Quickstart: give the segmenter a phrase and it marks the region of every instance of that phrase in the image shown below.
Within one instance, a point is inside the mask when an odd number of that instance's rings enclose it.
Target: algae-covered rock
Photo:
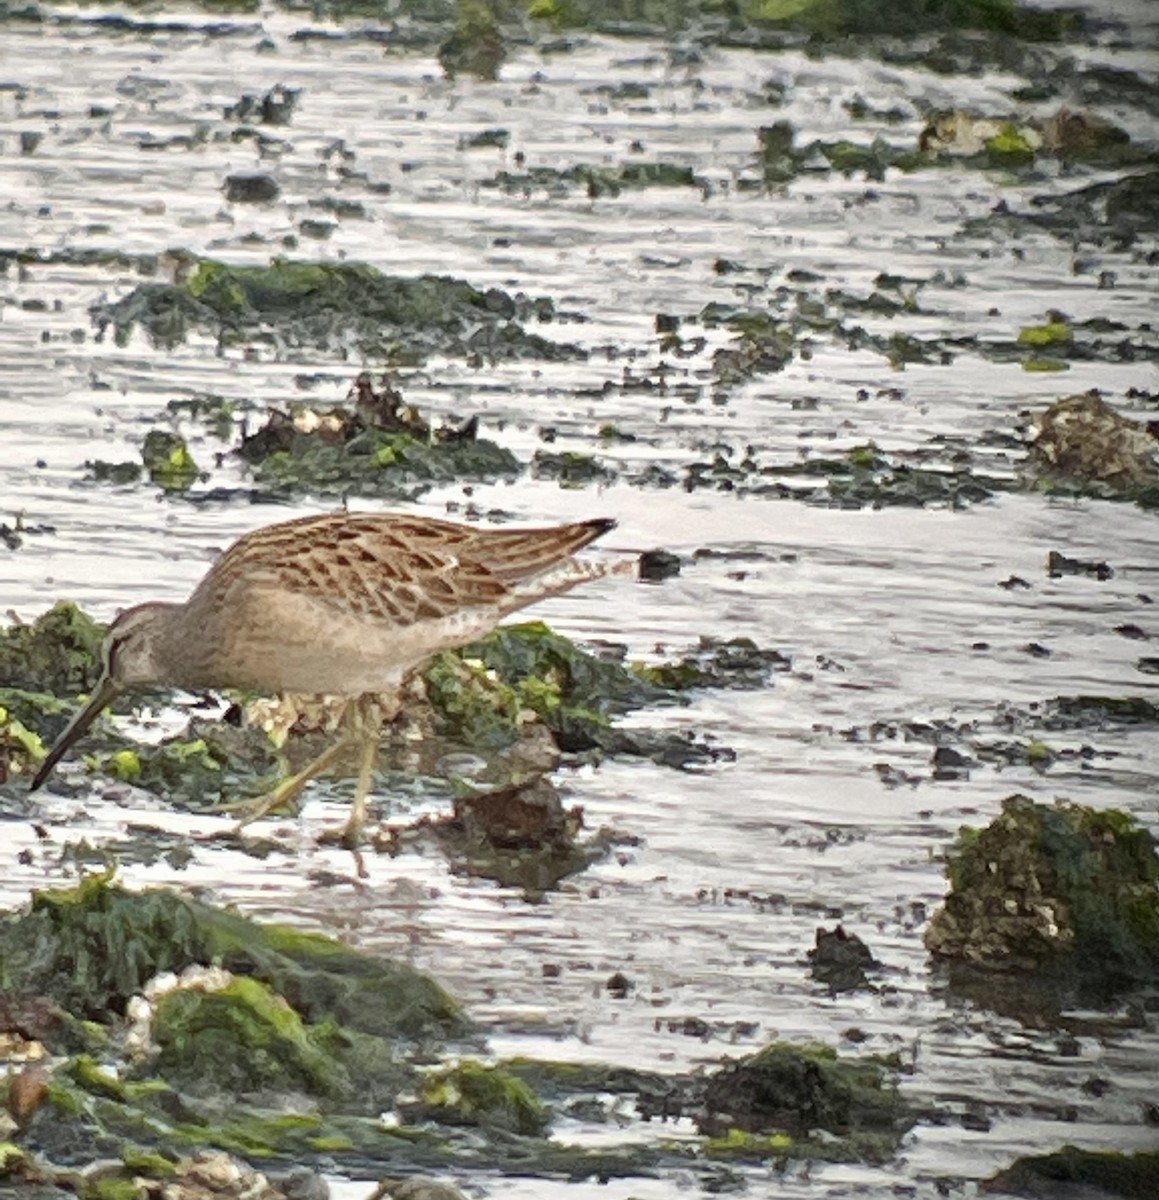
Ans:
[[[254,922],[237,913],[214,908],[168,890],[130,892],[116,885],[108,873],[88,875],[75,889],[34,891],[30,907],[0,918],[0,990],[45,996],[74,1014],[102,1022],[122,1015],[129,998],[141,992],[154,976],[195,964],[216,963],[236,974],[250,976],[286,998],[301,1017],[315,1023],[331,1018],[353,1029],[380,1036],[448,1035],[465,1027],[454,1001],[428,976],[403,965],[362,955],[324,936],[298,932],[284,926]]]
[[[1024,1156],[983,1183],[980,1190],[985,1193],[1000,1193],[1036,1197],[1065,1196],[1113,1196],[1133,1200],[1151,1200],[1159,1194],[1159,1152],[1122,1153],[1113,1151],[1093,1151],[1068,1145],[1050,1154]]]
[[[433,485],[462,481],[492,481],[517,477],[524,468],[511,451],[493,441],[479,436],[476,421],[460,430],[432,432],[378,428],[335,407],[324,414],[272,415],[270,423],[242,444],[238,453],[254,465],[256,479],[266,493],[376,496],[393,499],[411,499]],[[277,427],[287,436],[276,438],[264,437]]]
[[[509,745],[517,739],[523,713],[534,714],[549,727],[563,750],[580,750],[611,746],[617,738],[610,722],[611,715],[666,698],[664,691],[620,664],[586,652],[539,621],[501,626],[476,643],[454,653],[437,656],[425,671],[426,690],[434,709],[437,729],[475,745]]]
[[[142,460],[151,481],[165,491],[179,492],[187,490],[198,478],[200,471],[189,450],[184,439],[179,435],[169,431],[152,430],[146,435],[142,448]]]
[[[287,1001],[256,978],[233,977],[222,990],[187,989],[171,990],[158,1003],[151,1031],[159,1051],[151,1066],[173,1084],[195,1091],[238,1093],[299,1090],[313,1096],[333,1096],[348,1090],[351,1080],[335,1053],[336,1030],[331,1026],[329,1039],[315,1027],[308,1027]]]
[[[1024,472],[1047,484],[1075,487],[1111,498],[1159,498],[1159,443],[1145,425],[1122,416],[1093,390],[1056,401],[1040,415],[1038,432],[1028,451]]]
[[[466,1060],[451,1068],[434,1072],[426,1077],[419,1102],[415,1107],[417,1114],[427,1118],[434,1117],[444,1122],[483,1126],[531,1136],[542,1134],[547,1124],[547,1111],[526,1083],[500,1068]]]
[[[1105,981],[1126,982],[1153,979],[1159,974],[1159,869],[1154,838],[1126,813],[1069,803],[1046,805],[1017,794],[1004,800],[1001,813],[984,829],[963,829],[946,862],[951,891],[926,930],[925,945],[935,956],[997,970],[1095,972]]]
[[[832,1155],[880,1159],[888,1157],[914,1118],[898,1093],[895,1065],[874,1057],[842,1058],[825,1045],[775,1042],[753,1055],[724,1066],[709,1079],[704,1092],[704,1112],[696,1119],[701,1131],[726,1140],[734,1130],[743,1135],[786,1135],[781,1153],[820,1130],[836,1139],[847,1139],[842,1150],[833,1144]],[[734,1150],[759,1149],[771,1154],[777,1148],[734,1136]]]
[[[697,648],[677,660],[637,668],[644,679],[666,689],[681,690],[700,687],[750,689],[765,686],[773,673],[788,671],[791,667],[791,660],[778,651],[759,647],[750,638],[740,637],[725,639],[702,637]]]
[[[94,621],[70,601],[60,601],[30,624],[18,621],[0,632],[0,687],[70,695],[89,690],[95,683],[101,671],[101,649],[106,627]]]
[[[976,166],[1015,169],[1031,165],[1040,157],[1120,166],[1147,160],[1147,149],[1132,145],[1128,132],[1091,113],[1063,108],[1045,118],[1024,118],[1012,115],[985,115],[962,110],[939,113],[932,116],[920,135],[919,146],[923,155],[960,161],[967,160]]]
[[[439,47],[438,59],[448,77],[453,78],[459,74],[471,74],[482,80],[495,80],[507,53],[500,25],[500,16],[506,5],[499,0],[454,0],[454,27],[452,33]]]
[[[510,357],[560,359],[583,357],[577,347],[551,342],[524,329],[522,321],[549,321],[555,312],[550,300],[509,295],[496,287],[481,291],[466,281],[443,276],[389,277],[370,265],[351,263],[318,263],[274,259],[267,266],[233,265],[210,259],[186,261],[176,283],[144,283],[118,301],[94,305],[92,315],[102,333],[110,327],[122,343],[139,324],[158,345],[177,345],[193,331],[214,333],[223,343],[270,342],[280,346],[314,346],[386,360],[401,356],[415,362],[434,352]]]

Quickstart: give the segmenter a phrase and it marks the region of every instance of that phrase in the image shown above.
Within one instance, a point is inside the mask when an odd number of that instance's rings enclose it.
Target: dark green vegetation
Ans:
[[[408,0],[385,9],[380,0],[319,0],[308,6],[304,0],[279,0],[278,7],[291,11],[312,11],[323,17],[381,18],[402,15],[413,43],[439,46],[439,59],[448,74],[467,73],[491,80],[504,58],[504,40],[526,40],[538,28],[646,35],[674,34],[693,29],[719,43],[782,45],[785,39],[806,35],[819,45],[867,35],[912,37],[916,33],[952,28],[969,29],[994,36],[1049,40],[1081,29],[1082,17],[1073,9],[1045,11],[1010,0],[903,0],[893,3],[871,0],[654,0]],[[257,11],[256,0],[197,0],[194,6],[210,13],[243,14]],[[144,0],[134,0],[130,7],[148,8]]]
[[[127,1171],[163,1178],[192,1147],[212,1147],[266,1163],[334,1164],[356,1172],[381,1170],[382,1164],[498,1166],[529,1172],[638,1173],[658,1164],[657,1152],[637,1147],[589,1152],[545,1141],[552,1114],[540,1091],[557,1107],[582,1106],[593,1120],[595,1093],[635,1096],[643,1114],[687,1112],[709,1133],[708,1155],[757,1160],[808,1157],[881,1160],[911,1121],[897,1095],[895,1068],[879,1059],[842,1060],[824,1047],[778,1043],[707,1076],[672,1076],[522,1060],[493,1067],[470,1059],[433,1071],[417,1071],[414,1063],[470,1033],[455,1005],[431,979],[405,966],[365,956],[323,936],[260,923],[164,890],[129,893],[105,873],[88,876],[70,890],[35,892],[28,908],[0,917],[0,1024],[20,1023],[21,1037],[36,1039],[57,1058],[37,1075],[7,1084],[9,1108],[20,1115],[12,1150],[0,1162],[0,1179],[17,1171],[26,1179],[42,1158],[60,1169],[101,1157],[123,1160]],[[378,1114],[396,1107],[405,1124],[385,1128]],[[668,1157],[692,1164],[685,1150],[673,1146]]]
[[[554,312],[550,300],[513,296],[495,287],[482,292],[465,281],[436,276],[389,277],[370,265],[298,262],[275,258],[264,267],[233,266],[210,259],[183,257],[178,283],[142,283],[122,299],[93,308],[93,319],[102,331],[109,327],[122,343],[139,324],[156,344],[172,348],[194,331],[214,335],[223,345],[256,344],[315,347],[390,362],[420,363],[430,353],[472,354],[488,358],[559,358],[577,355],[576,349],[527,332],[522,323],[550,321]]]
[[[775,1042],[753,1055],[725,1066],[710,1077],[705,1088],[700,1128],[713,1135],[708,1152],[728,1156],[789,1158],[795,1156],[820,1157],[834,1161],[884,1161],[892,1156],[903,1133],[912,1125],[915,1118],[897,1092],[897,1063],[872,1058],[842,1059],[828,1046]]]
[[[1151,1200],[1159,1191],[1159,1152],[1120,1153],[1083,1150],[1069,1145],[1054,1153],[1022,1157],[988,1181],[983,1190],[1031,1196],[1078,1194],[1121,1197],[1125,1200]]]
[[[996,970],[1095,976],[1107,988],[1159,978],[1159,862],[1153,837],[1127,814],[1067,803],[1045,806],[1018,794],[1004,801],[1001,814],[983,829],[964,828],[946,863],[951,891],[926,930],[925,944],[936,957]]]
[[[439,484],[513,479],[524,467],[508,449],[480,435],[478,418],[433,428],[384,376],[377,386],[365,372],[356,379],[343,403],[312,406],[295,401],[283,409],[271,409],[257,428],[251,428],[239,406],[221,397],[205,397],[185,402],[171,402],[166,411],[174,423],[188,421],[216,440],[232,444],[231,453],[248,465],[252,484],[249,495],[265,501],[307,495],[322,497],[372,496],[402,503]],[[140,454],[151,482],[170,495],[184,494],[192,500],[236,494],[237,489],[191,490],[210,477],[199,470],[183,437],[174,432],[154,429],[147,434]],[[138,463],[88,462],[89,480],[123,485],[138,482],[142,472]]]
[[[320,1028],[329,1020],[371,1037],[445,1037],[464,1034],[467,1027],[455,1004],[431,979],[407,967],[361,955],[326,937],[279,926],[257,924],[229,910],[216,909],[168,890],[134,893],[119,888],[107,874],[89,875],[76,889],[35,893],[29,910],[7,915],[0,924],[0,987],[4,993],[41,996],[83,1020],[105,1023],[123,1014],[126,1003],[157,974],[212,963],[292,1000],[298,1018]],[[263,1023],[270,1023],[264,993],[240,986],[233,995]],[[171,1053],[179,1053],[181,1038],[196,1040],[196,1029],[177,1034],[178,1014],[174,1011],[167,1040]],[[288,1019],[281,1035],[299,1041],[300,1027]],[[228,1062],[228,1049],[221,1067],[235,1071],[242,1064]],[[271,1060],[269,1070],[284,1069]]]

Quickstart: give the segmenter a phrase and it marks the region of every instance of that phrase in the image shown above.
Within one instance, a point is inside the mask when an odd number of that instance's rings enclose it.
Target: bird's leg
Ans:
[[[350,707],[346,706],[342,711],[335,734],[334,741],[320,754],[299,771],[283,780],[267,793],[248,805],[235,828],[239,830],[251,823],[295,801],[309,782],[328,768],[348,749],[354,732],[349,726]]]
[[[341,830],[324,833],[319,840],[323,842],[333,842],[355,851],[361,839],[365,819],[366,802],[372,785],[374,769],[378,754],[385,708],[393,719],[399,708],[398,702],[383,704],[375,695],[364,695],[355,702],[354,723],[360,748],[359,772],[349,818]]]

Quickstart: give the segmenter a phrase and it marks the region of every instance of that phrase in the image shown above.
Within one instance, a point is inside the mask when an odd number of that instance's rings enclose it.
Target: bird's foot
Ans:
[[[288,807],[298,800],[308,783],[332,765],[344,751],[348,743],[345,738],[339,738],[300,771],[284,779],[260,798],[220,807],[240,812],[241,816],[234,830],[238,833],[246,826],[284,807]]]
[[[239,832],[247,826],[283,808],[288,808],[297,800],[305,783],[290,778],[256,799],[228,803],[220,806],[221,810],[240,814],[233,832]],[[292,787],[286,785],[297,784]]]
[[[352,823],[348,821],[341,828],[324,830],[319,833],[316,839],[319,845],[337,846],[352,851],[357,851],[363,839],[363,831],[360,825],[352,827]]]

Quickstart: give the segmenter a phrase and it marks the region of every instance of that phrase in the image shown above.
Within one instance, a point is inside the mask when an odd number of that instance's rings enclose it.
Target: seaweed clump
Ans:
[[[1050,1154],[1023,1156],[982,1185],[982,1191],[1042,1196],[1066,1194],[1080,1195],[1118,1196],[1133,1200],[1150,1200],[1159,1193],[1159,1152],[1127,1153],[1089,1150],[1067,1145]]]
[[[951,890],[926,931],[924,944],[936,957],[993,970],[1082,974],[1095,971],[1106,984],[1126,984],[1159,978],[1159,861],[1153,836],[1126,813],[1063,802],[1053,806],[1037,803],[1022,794],[1005,799],[1001,813],[984,829],[963,829],[946,863]]]
[[[286,997],[305,1020],[319,1022],[329,1018],[376,1035],[412,1036],[460,1031],[465,1027],[454,1003],[433,980],[405,966],[365,957],[326,937],[254,922],[237,913],[214,908],[165,889],[134,893],[114,884],[111,873],[90,874],[76,888],[34,891],[29,909],[0,918],[0,992],[48,997],[61,1008],[93,1021],[105,1022],[121,1016],[130,998],[144,991],[146,984],[161,972],[179,972],[191,965],[213,963],[237,975],[250,977]]]
[[[555,314],[551,300],[509,294],[497,288],[479,290],[466,281],[443,276],[391,277],[366,264],[302,262],[276,258],[265,266],[231,265],[212,259],[186,258],[180,262],[176,283],[145,282],[118,301],[96,304],[90,311],[102,335],[111,327],[119,344],[124,344],[138,324],[158,346],[175,347],[196,331],[208,332],[227,345],[258,343],[284,347],[313,346],[374,358],[422,361],[431,353],[471,354],[490,357],[559,360],[583,356],[578,347],[552,342],[523,328],[526,321],[549,322]]]
[[[315,408],[297,406],[288,413],[274,409],[265,424],[242,439],[236,453],[252,467],[261,489],[277,494],[372,495],[409,499],[431,485],[465,479],[490,481],[517,476],[523,467],[510,450],[480,435],[477,416],[458,426],[432,427],[384,376],[377,388],[368,373],[356,378],[346,404]]]
[[[840,1058],[830,1046],[774,1042],[755,1054],[725,1066],[708,1080],[698,1126],[712,1137],[708,1150],[719,1155],[770,1155],[782,1158],[799,1154],[835,1160],[885,1161],[892,1155],[903,1132],[913,1123],[913,1116],[897,1091],[896,1064],[876,1057]]]

